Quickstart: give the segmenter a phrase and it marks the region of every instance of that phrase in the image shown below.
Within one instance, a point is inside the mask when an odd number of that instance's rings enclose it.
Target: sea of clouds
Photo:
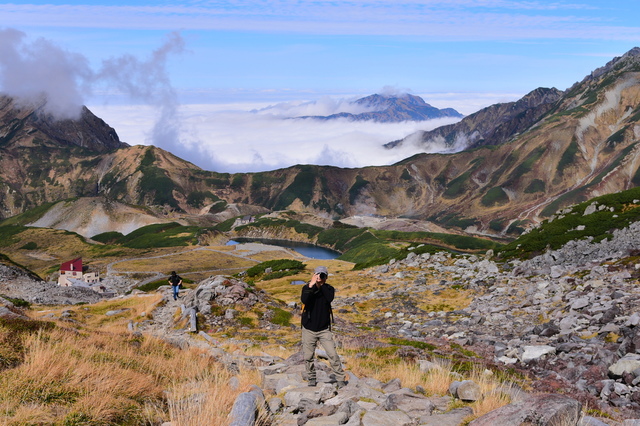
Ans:
[[[320,120],[310,118],[300,119],[293,118],[308,115],[329,115],[341,111],[358,112],[351,106],[343,109],[341,101],[325,100],[314,107],[313,103],[292,102],[275,105],[247,104],[222,105],[200,104],[181,105],[177,110],[179,127],[176,139],[165,141],[160,147],[207,170],[222,172],[253,172],[277,169],[297,164],[311,164],[344,167],[357,167],[392,164],[419,152],[426,152],[424,147],[406,144],[399,148],[391,150],[384,148],[383,144],[402,138],[419,130],[430,130],[439,126],[456,122],[456,118],[438,119],[420,122],[382,123],[367,121],[351,121],[346,119]],[[130,106],[103,106],[89,106],[93,112],[115,128],[121,140],[131,144],[154,144],[154,129],[157,112],[153,107],[140,105]],[[442,151],[437,147],[431,147],[430,152]],[[330,104],[335,104],[335,109],[330,108]]]

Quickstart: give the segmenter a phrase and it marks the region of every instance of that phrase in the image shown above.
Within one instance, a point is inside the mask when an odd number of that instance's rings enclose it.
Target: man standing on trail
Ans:
[[[316,386],[317,382],[314,360],[315,348],[319,342],[324,349],[330,361],[331,367],[336,378],[338,389],[346,385],[345,376],[340,359],[336,351],[331,329],[332,313],[331,304],[335,295],[335,288],[326,283],[328,275],[328,269],[324,266],[319,266],[315,270],[310,282],[302,287],[301,300],[304,305],[302,316],[302,346],[309,386]]]
[[[177,301],[178,297],[179,289],[182,283],[182,278],[178,275],[177,275],[175,271],[172,271],[168,281],[171,284],[173,292],[173,299]]]

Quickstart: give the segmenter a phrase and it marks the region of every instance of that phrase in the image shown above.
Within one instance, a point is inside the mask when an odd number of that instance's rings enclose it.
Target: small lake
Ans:
[[[235,240],[231,240],[225,245],[233,245],[241,243],[254,242],[286,248],[293,250],[309,258],[318,259],[334,259],[340,256],[341,254],[335,251],[314,245],[305,243],[281,240],[258,239],[238,238]]]

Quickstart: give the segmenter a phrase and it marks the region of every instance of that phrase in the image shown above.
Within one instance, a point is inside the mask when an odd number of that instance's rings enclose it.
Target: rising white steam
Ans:
[[[26,34],[14,29],[0,30],[0,90],[6,94],[15,98],[20,103],[26,105],[37,105],[46,100],[44,110],[57,118],[76,118],[80,113],[85,95],[90,92],[94,76],[93,72],[90,68],[87,60],[84,56],[66,51],[47,40],[40,38],[31,42],[26,41]]]
[[[178,33],[171,33],[163,45],[146,60],[141,60],[129,54],[105,60],[99,70],[93,70],[83,55],[67,51],[42,38],[31,41],[27,40],[26,34],[14,29],[0,30],[0,92],[11,96],[24,105],[36,105],[46,101],[43,109],[57,119],[78,118],[86,99],[96,87],[114,88],[135,102],[154,106],[158,113],[150,133],[150,143],[170,150],[179,144],[180,123],[177,112],[178,105],[176,93],[171,84],[166,68],[169,55],[180,53],[184,50],[184,41]]]

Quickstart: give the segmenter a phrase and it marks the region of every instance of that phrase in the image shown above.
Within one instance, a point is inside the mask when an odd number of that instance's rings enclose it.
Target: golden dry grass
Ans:
[[[199,349],[180,350],[152,337],[135,336],[125,331],[126,316],[102,326],[94,317],[104,317],[103,313],[113,308],[129,306],[128,315],[134,316],[151,308],[160,300],[156,297],[132,297],[125,300],[75,308],[74,320],[91,320],[76,331],[68,330],[68,323],[60,322],[60,328],[23,335],[24,349],[22,362],[16,367],[0,371],[0,424],[13,425],[39,424],[92,425],[152,424],[170,421],[179,426],[202,424],[202,419],[207,418],[207,424],[224,425],[228,423],[227,416],[237,395],[260,381],[256,371],[243,371],[237,377],[240,385],[233,389],[228,385],[232,374]]]
[[[519,392],[512,384],[503,382],[496,380],[492,373],[485,370],[476,369],[471,372],[470,379],[477,383],[480,387],[483,397],[478,401],[470,404],[474,411],[474,419],[512,402],[513,397],[518,397]]]
[[[512,399],[518,396],[518,391],[513,384],[515,380],[506,382],[479,366],[466,373],[455,372],[453,359],[432,357],[431,361],[437,366],[426,372],[421,371],[417,362],[400,358],[396,354],[396,347],[392,346],[382,347],[363,347],[358,345],[357,340],[352,340],[351,344],[345,343],[339,352],[344,356],[346,369],[359,377],[372,377],[384,383],[396,378],[400,380],[403,387],[407,387],[415,390],[419,385],[427,396],[443,396],[448,394],[451,384],[455,381],[472,380],[479,385],[482,395],[481,399],[472,403],[464,403],[458,400],[452,402],[452,407],[457,404],[467,405],[471,407],[474,413],[468,420],[479,417],[497,408],[511,403]]]
[[[201,271],[237,269],[245,269],[249,268],[257,263],[255,260],[239,257],[223,251],[219,251],[211,248],[200,248],[182,252],[164,255],[161,257],[152,257],[119,262],[113,266],[115,271],[140,272],[163,271],[169,272],[173,270],[179,271],[183,273]]]

